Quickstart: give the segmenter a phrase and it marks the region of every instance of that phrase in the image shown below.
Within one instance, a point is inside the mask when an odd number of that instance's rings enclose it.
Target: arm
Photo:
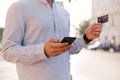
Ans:
[[[83,48],[90,42],[94,39],[99,37],[102,30],[102,27],[103,25],[99,23],[95,23],[91,25],[89,25],[91,26],[87,28],[85,34],[83,35],[74,42],[73,47],[70,51],[70,54],[77,53]]]
[[[69,50],[69,54],[76,54],[82,49],[88,45],[86,44],[84,39],[82,34],[80,37],[75,40],[72,44],[72,48]],[[69,25],[68,31],[68,35],[70,35],[70,17],[68,15],[68,27]]]
[[[4,33],[2,43],[2,55],[4,59],[10,62],[17,63],[32,64],[38,62],[42,60],[47,60],[47,58],[44,52],[44,43],[35,45],[23,46],[23,44],[25,33],[25,21],[24,16],[17,5],[15,4],[9,9],[6,20],[6,24]]]
[[[88,45],[86,44],[84,38],[83,40],[83,35],[81,36],[75,40],[75,42],[71,45],[73,46],[70,50],[70,54],[76,54],[77,53],[82,49]]]

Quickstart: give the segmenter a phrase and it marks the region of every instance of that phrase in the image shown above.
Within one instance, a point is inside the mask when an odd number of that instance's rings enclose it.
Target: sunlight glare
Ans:
[[[0,0],[0,27],[4,27],[5,25],[5,20],[7,12],[10,6],[16,1],[18,0]]]

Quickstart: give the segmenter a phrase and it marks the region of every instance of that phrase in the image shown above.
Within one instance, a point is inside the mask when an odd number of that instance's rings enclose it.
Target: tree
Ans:
[[[89,26],[90,22],[89,24],[89,21],[85,20],[81,22],[78,27],[75,27],[76,32],[78,36],[85,33],[85,31]]]
[[[0,42],[1,42],[3,34],[4,28],[0,28]]]

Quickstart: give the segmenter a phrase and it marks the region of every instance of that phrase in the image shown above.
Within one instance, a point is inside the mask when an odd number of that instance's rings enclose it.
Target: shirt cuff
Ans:
[[[81,42],[84,47],[86,47],[88,45],[84,39],[82,34],[81,39],[82,37]]]
[[[44,47],[45,43],[43,43],[37,46],[39,46],[37,49],[38,53],[37,51],[38,55],[38,57],[42,60],[47,60],[48,59],[48,55],[47,57],[44,51]]]

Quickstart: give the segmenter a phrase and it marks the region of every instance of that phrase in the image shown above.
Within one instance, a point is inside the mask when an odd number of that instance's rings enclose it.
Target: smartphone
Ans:
[[[64,37],[62,41],[61,42],[61,43],[68,42],[70,46],[76,39],[76,37]]]
[[[108,22],[108,15],[106,15],[98,17],[97,21],[98,19],[98,23],[103,23],[101,24]]]

